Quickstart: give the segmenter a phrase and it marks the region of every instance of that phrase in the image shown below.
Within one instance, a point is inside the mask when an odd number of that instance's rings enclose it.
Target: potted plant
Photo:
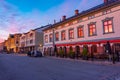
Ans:
[[[84,47],[83,50],[82,55],[84,60],[88,60],[88,51],[86,47]]]
[[[69,57],[73,59],[75,58],[75,52],[72,51],[74,50],[70,50],[69,53]]]
[[[59,52],[60,57],[64,57],[64,52],[61,48]]]

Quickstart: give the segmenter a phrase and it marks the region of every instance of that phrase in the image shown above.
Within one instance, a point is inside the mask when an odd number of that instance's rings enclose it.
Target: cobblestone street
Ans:
[[[5,54],[0,54],[0,80],[120,80],[120,64],[118,63],[114,65],[112,64],[106,63],[102,63],[86,61],[77,60],[67,59],[63,59],[52,57],[45,57],[39,58],[29,57],[25,55],[21,55]]]

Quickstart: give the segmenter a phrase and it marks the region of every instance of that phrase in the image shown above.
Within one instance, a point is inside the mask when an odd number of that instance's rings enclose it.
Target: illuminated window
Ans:
[[[61,40],[65,40],[66,39],[65,35],[66,37],[65,31],[62,31],[61,34]]]
[[[74,39],[74,29],[70,29],[69,32],[69,39]]]
[[[103,25],[104,33],[112,33],[113,31],[113,23],[112,18],[108,19],[103,20]]]
[[[50,42],[54,41],[53,40],[53,35],[51,34],[50,33],[49,38]]]
[[[89,24],[88,24],[89,36],[95,36],[96,34],[96,27],[95,23],[91,23]]]
[[[48,35],[45,35],[45,43],[48,43]]]
[[[78,33],[78,38],[85,36],[84,35],[83,26],[78,27],[78,31],[77,29]]]
[[[55,33],[55,40],[58,41],[59,41],[59,33],[57,33],[59,32]]]

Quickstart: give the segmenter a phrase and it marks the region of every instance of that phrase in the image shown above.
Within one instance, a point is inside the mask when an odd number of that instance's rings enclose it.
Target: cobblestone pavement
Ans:
[[[79,60],[65,59],[58,58],[52,57],[45,57],[39,58],[29,57],[25,55],[21,55],[5,54],[0,54],[0,80],[120,80],[120,63],[118,63],[114,65],[108,62],[104,62],[94,61],[95,62]]]

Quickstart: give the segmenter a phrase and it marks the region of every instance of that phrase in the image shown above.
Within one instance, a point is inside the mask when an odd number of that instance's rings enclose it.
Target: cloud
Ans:
[[[80,12],[94,6],[99,4],[102,3],[102,0],[63,0],[63,3],[60,4],[56,6],[51,7],[51,9],[47,10],[44,12],[42,12],[38,9],[37,8],[32,10],[31,12],[24,12],[26,13],[20,12],[20,10],[16,7],[18,6],[13,6],[15,5],[9,3],[4,0],[0,0],[0,9],[1,7],[0,12],[0,40],[8,39],[7,38],[10,33],[15,33],[26,32],[30,30],[31,29],[33,29],[39,27],[43,25],[43,26],[54,22],[54,19],[58,21],[56,22],[60,21],[61,17],[66,14],[67,18],[73,15],[74,15],[74,11],[75,9],[79,9]],[[4,35],[2,34],[5,33]]]
[[[7,38],[9,34],[4,30],[0,28],[0,42],[2,42]]]
[[[28,30],[33,29],[39,26],[40,24],[40,20],[41,20],[39,16],[39,12],[36,10],[31,11],[33,12],[27,13],[22,13],[16,8],[17,7],[11,4],[6,2],[7,1],[1,0],[0,1],[0,8],[1,6],[0,13],[0,40],[1,40],[0,42],[4,40],[5,39],[7,39],[8,35],[11,34],[23,32],[30,31]],[[5,35],[3,34],[4,32],[5,34]]]
[[[45,13],[47,14],[43,14],[42,18],[43,16],[44,18],[43,19],[46,21],[50,20],[48,21],[51,23],[55,22],[54,21],[54,19],[57,20],[58,23],[64,14],[65,16],[66,14],[67,18],[73,16],[74,14],[74,10],[78,9],[79,11],[80,12],[81,12],[88,9],[93,7],[97,5],[102,3],[104,1],[100,0],[65,0],[63,3],[57,6],[55,6],[50,9]]]

